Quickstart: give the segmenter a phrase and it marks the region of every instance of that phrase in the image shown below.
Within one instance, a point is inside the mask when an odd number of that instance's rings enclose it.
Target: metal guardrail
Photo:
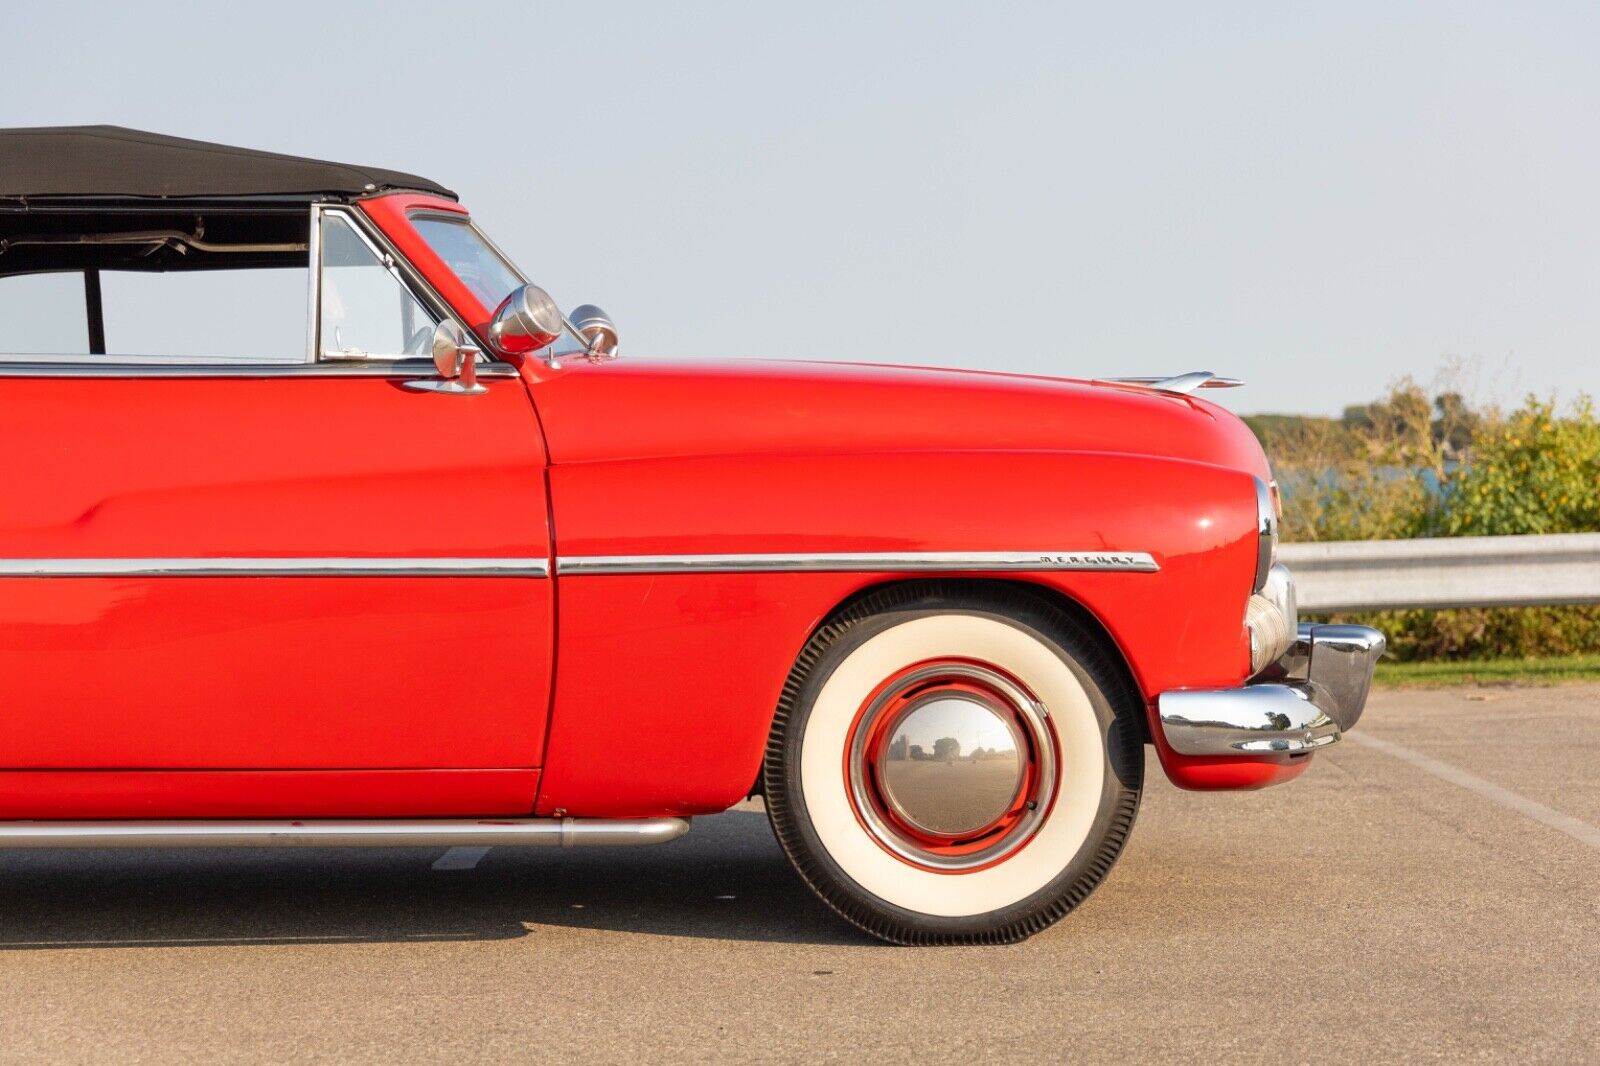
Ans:
[[[1600,603],[1600,533],[1504,536],[1281,544],[1278,558],[1295,574],[1298,608],[1307,613],[1413,608],[1570,605]]]

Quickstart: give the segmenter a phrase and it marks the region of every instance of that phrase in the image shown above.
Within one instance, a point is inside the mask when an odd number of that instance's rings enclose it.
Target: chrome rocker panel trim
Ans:
[[[439,576],[548,577],[549,562],[540,558],[425,557],[176,557],[164,558],[0,558],[0,578],[51,577],[351,577]]]
[[[931,552],[657,555],[609,556],[562,556],[556,562],[557,575],[805,572],[892,572],[1101,571],[1156,572],[1160,568],[1149,553],[1100,551],[1012,552]]]
[[[0,848],[249,847],[441,847],[464,846],[552,846],[567,847],[664,843],[679,838],[691,828],[688,818],[661,817],[623,820],[556,818],[545,819],[403,820],[375,820],[119,821],[87,822],[18,821],[0,822]]]
[[[1161,728],[1173,750],[1183,755],[1210,756],[1306,753],[1335,742],[1357,722],[1365,706],[1375,666],[1387,643],[1379,631],[1364,626],[1301,624],[1295,644],[1255,682],[1234,689],[1180,690],[1162,693],[1157,701]]]

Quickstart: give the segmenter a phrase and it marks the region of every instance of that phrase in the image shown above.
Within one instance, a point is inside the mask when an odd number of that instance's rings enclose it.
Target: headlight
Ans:
[[[1256,675],[1284,655],[1297,638],[1298,614],[1296,592],[1292,574],[1285,566],[1277,565],[1270,570],[1266,586],[1247,600],[1245,625],[1249,636],[1251,659],[1251,676]]]
[[[1275,564],[1280,522],[1275,482],[1271,484],[1259,478],[1255,478],[1258,512],[1257,532],[1258,542],[1258,556],[1255,577],[1252,592],[1260,592],[1265,586],[1272,568]]]

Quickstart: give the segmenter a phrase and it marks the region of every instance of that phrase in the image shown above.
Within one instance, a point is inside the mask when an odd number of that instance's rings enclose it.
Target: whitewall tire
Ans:
[[[802,653],[783,693],[764,764],[765,801],[778,839],[808,884],[839,914],[871,934],[898,943],[1008,942],[1022,939],[1063,917],[1104,878],[1121,849],[1137,811],[1143,768],[1141,702],[1117,654],[1078,615],[1026,587],[1001,583],[921,583],[886,587],[855,601],[819,628]]]

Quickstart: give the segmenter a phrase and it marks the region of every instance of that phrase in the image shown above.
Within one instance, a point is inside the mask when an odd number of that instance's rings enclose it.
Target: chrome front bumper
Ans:
[[[1172,749],[1181,754],[1203,756],[1297,754],[1335,743],[1342,733],[1355,725],[1364,708],[1375,667],[1387,644],[1382,633],[1366,626],[1323,624],[1299,624],[1298,637],[1281,657],[1241,688],[1169,691],[1160,695],[1157,706],[1163,732]]]

